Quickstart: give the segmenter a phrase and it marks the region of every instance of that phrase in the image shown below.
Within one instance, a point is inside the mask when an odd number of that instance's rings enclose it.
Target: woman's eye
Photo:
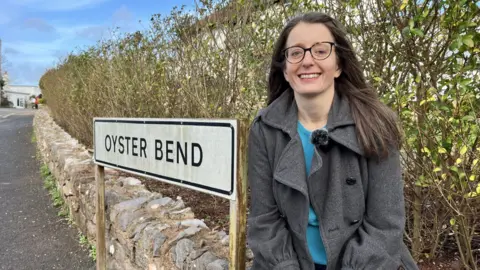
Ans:
[[[291,56],[296,57],[301,56],[302,52],[300,51],[293,51],[291,54]]]

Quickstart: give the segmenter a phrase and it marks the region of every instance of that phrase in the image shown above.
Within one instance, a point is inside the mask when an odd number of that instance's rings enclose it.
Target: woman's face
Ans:
[[[285,78],[289,83],[293,90],[296,94],[308,96],[315,95],[329,91],[334,91],[334,79],[341,75],[341,71],[338,67],[335,46],[332,46],[331,54],[326,59],[320,60],[315,59],[309,51],[305,52],[303,60],[298,63],[293,64],[287,61],[285,66],[284,73]],[[287,40],[286,47],[299,46],[303,48],[311,48],[315,43],[326,42],[335,42],[334,38],[327,27],[320,23],[305,23],[301,22],[292,29]],[[326,51],[321,50],[315,51],[320,55]],[[324,44],[328,50],[330,45]]]

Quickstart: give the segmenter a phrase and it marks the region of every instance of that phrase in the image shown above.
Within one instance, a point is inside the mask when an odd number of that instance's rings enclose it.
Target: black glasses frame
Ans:
[[[317,60],[322,60],[326,59],[331,55],[333,48],[333,46],[337,46],[337,44],[333,42],[330,42],[326,41],[324,42],[320,42],[316,43],[310,47],[308,48],[304,48],[300,46],[292,46],[284,49],[283,52],[285,58],[289,63],[296,64],[302,62],[305,57],[307,51],[309,51],[312,57],[313,58]],[[330,44],[330,50],[328,54],[325,58],[316,58],[311,51],[312,48],[317,45],[322,43],[329,44]],[[297,61],[293,62],[289,60],[288,61],[287,50],[291,49],[292,48],[301,48],[303,51],[303,55],[301,59]]]

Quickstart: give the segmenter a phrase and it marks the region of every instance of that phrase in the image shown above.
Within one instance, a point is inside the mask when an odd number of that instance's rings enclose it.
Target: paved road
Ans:
[[[58,210],[51,205],[51,201],[47,192],[44,188],[39,172],[40,162],[36,160],[35,155],[36,150],[34,145],[31,141],[32,135],[32,122],[35,111],[30,109],[25,110],[5,109],[0,108],[0,270],[61,269],[95,269],[95,264],[92,259],[88,257],[88,253],[86,249],[80,247],[77,229],[68,225],[66,221],[57,216]]]

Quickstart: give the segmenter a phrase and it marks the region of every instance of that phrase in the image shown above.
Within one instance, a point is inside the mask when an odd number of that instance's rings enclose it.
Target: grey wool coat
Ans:
[[[360,270],[401,269],[414,270],[418,269],[403,241],[405,215],[402,177],[398,151],[392,151],[388,158],[379,161],[366,158],[363,151],[356,138],[355,126],[347,99],[336,94],[329,113],[327,127],[332,148],[327,152],[315,150],[310,175],[306,175],[304,155],[300,138],[297,132],[297,117],[298,109],[294,100],[292,91],[288,90],[266,108],[261,110],[251,125],[248,146],[248,179],[251,190],[251,206],[247,224],[247,242],[254,255],[252,270],[275,270],[279,269],[296,270],[314,270],[314,264],[306,242],[309,206],[310,201],[320,222],[320,231],[327,254],[327,270]]]

